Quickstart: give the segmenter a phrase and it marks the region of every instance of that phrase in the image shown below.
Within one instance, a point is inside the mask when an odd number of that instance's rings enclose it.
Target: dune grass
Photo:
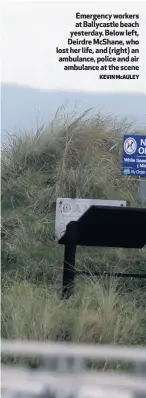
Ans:
[[[66,115],[63,108],[50,125],[41,127],[37,132],[25,133],[17,137],[13,136],[2,149],[1,164],[2,189],[1,193],[2,223],[2,337],[9,338],[63,340],[107,343],[112,342],[122,344],[145,344],[146,336],[145,285],[132,280],[128,282],[102,278],[98,279],[93,276],[93,271],[122,271],[142,272],[146,271],[146,249],[139,250],[78,248],[77,253],[77,262],[76,266],[78,270],[87,270],[91,273],[90,277],[77,277],[74,297],[68,302],[60,301],[60,297],[62,278],[63,248],[54,241],[54,228],[56,197],[71,197],[127,200],[138,207],[137,195],[138,183],[136,179],[121,176],[120,171],[122,134],[130,131],[125,122],[118,123],[114,118],[102,118],[99,114],[91,117],[89,111],[81,115]]]
[[[11,338],[35,339],[40,340],[65,340],[80,342],[92,342],[129,344],[145,342],[144,329],[139,326],[146,323],[143,305],[146,297],[143,291],[143,301],[139,296],[141,292],[137,290],[134,300],[132,293],[123,294],[121,287],[118,287],[118,282],[111,279],[108,283],[102,280],[96,282],[93,277],[83,281],[83,279],[77,281],[75,295],[71,300],[64,302],[59,299],[59,291],[58,286],[39,286],[23,281],[21,284],[16,282],[4,288],[2,298],[2,318],[3,332],[4,336]],[[5,310],[7,308],[7,315]]]

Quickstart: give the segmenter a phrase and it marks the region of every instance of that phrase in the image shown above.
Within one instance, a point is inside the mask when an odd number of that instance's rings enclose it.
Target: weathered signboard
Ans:
[[[75,198],[77,199],[67,198],[57,198],[56,205],[56,214],[55,227],[55,231],[56,239],[59,240],[64,234],[66,230],[67,224],[71,221],[76,221],[88,210],[90,206],[94,205],[103,206],[116,206],[120,207],[121,206],[126,207],[127,205],[127,201],[114,200],[88,199],[83,199]]]

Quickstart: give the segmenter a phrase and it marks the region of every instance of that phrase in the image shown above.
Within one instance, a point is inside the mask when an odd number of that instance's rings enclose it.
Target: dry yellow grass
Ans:
[[[146,327],[144,289],[138,289],[138,284],[134,285],[133,292],[129,292],[123,283],[118,286],[115,280],[106,285],[103,280],[98,281],[93,278],[87,279],[78,279],[74,298],[65,303],[58,300],[61,286],[63,251],[53,240],[56,196],[87,198],[101,198],[127,200],[137,205],[137,180],[122,177],[120,173],[122,134],[128,132],[128,126],[124,123],[117,123],[115,119],[109,118],[103,118],[99,115],[89,118],[88,112],[78,116],[74,114],[65,116],[63,108],[60,113],[48,127],[44,127],[35,133],[25,134],[19,137],[13,137],[2,151],[2,336],[10,338],[53,339],[70,339],[75,341],[124,343],[131,344],[145,344],[146,338]],[[141,251],[101,250],[94,251],[87,248],[84,253],[80,250],[77,256],[77,267],[80,269],[84,267],[90,271],[91,267],[105,270],[113,268],[117,271],[129,267],[128,270],[145,270],[145,248]]]

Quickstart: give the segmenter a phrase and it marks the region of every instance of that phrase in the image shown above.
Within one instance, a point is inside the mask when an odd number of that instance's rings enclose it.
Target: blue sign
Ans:
[[[146,177],[146,135],[129,135],[125,134],[123,138],[123,144],[122,165],[122,175],[127,176],[133,176]]]

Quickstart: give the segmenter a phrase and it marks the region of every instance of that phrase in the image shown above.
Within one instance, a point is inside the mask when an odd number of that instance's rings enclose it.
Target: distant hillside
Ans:
[[[103,94],[99,93],[73,92],[66,92],[37,90],[32,88],[8,84],[2,84],[1,89],[1,121],[2,137],[5,135],[3,130],[7,130],[11,134],[26,129],[35,128],[37,124],[37,119],[39,124],[50,121],[53,117],[58,108],[66,103],[67,111],[73,110],[74,106],[78,103],[78,108],[81,112],[90,107],[96,107],[96,112],[101,111],[101,113],[116,115],[118,117],[123,118],[127,117],[129,121],[134,123],[135,128],[142,129],[146,126],[146,96],[142,94],[131,94],[123,93],[113,94],[105,93]]]

